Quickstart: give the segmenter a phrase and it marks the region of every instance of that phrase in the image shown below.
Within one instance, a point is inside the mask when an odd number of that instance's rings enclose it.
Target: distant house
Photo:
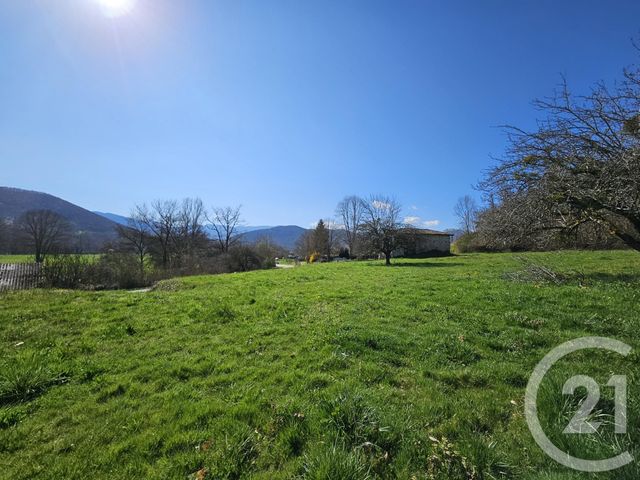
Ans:
[[[400,247],[393,252],[393,257],[401,257],[403,256],[410,257],[449,255],[451,250],[452,234],[429,229],[411,228],[405,228],[401,230],[402,239]]]

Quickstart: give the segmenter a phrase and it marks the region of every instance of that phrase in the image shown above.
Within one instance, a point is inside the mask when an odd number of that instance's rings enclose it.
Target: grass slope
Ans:
[[[17,292],[0,296],[0,462],[3,478],[306,478],[310,479],[419,478],[502,478],[569,479],[587,478],[553,463],[533,442],[523,417],[523,394],[529,374],[543,355],[562,341],[585,335],[612,336],[639,347],[640,258],[632,252],[567,252],[526,255],[567,274],[563,285],[509,281],[504,275],[522,268],[514,255],[472,255],[430,260],[399,260],[390,269],[377,262],[312,265],[293,269],[190,278],[165,282],[151,293],[52,291]],[[551,437],[573,452],[596,459],[638,442],[637,354],[629,361],[604,352],[572,355],[545,384],[539,407]],[[605,432],[601,438],[568,440],[557,434],[566,424],[576,403],[564,402],[560,392],[566,372],[591,374],[604,384],[611,373],[629,373],[629,436],[618,442]],[[639,478],[637,466],[593,478]],[[612,414],[612,393],[603,387],[602,416]]]

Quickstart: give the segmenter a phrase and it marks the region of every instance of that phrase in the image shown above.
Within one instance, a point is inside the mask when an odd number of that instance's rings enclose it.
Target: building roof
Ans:
[[[401,230],[403,231],[414,234],[434,236],[447,236],[451,237],[454,234],[434,230],[430,229],[417,228],[413,227],[408,227]]]

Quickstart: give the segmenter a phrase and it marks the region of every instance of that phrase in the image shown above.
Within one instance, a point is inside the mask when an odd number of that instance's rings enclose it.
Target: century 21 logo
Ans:
[[[632,350],[630,346],[617,340],[603,337],[584,337],[564,343],[547,354],[536,367],[528,383],[525,396],[525,416],[530,430],[536,442],[554,460],[568,467],[585,472],[602,472],[617,469],[633,461],[631,454],[626,451],[608,459],[590,460],[574,457],[556,447],[544,432],[539,420],[537,406],[537,396],[542,380],[554,364],[567,355],[583,349],[603,349],[627,356]],[[590,420],[591,414],[600,399],[600,389],[598,383],[591,377],[584,375],[577,375],[568,379],[563,386],[563,394],[571,395],[580,387],[587,388],[587,396],[563,432],[565,434],[587,434],[597,432],[602,423]],[[625,434],[627,430],[627,381],[625,375],[613,375],[606,385],[615,388],[615,434]]]

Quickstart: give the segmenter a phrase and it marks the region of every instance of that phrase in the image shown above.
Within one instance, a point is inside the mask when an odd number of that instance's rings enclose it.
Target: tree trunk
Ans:
[[[139,258],[140,260],[140,271],[141,279],[144,279],[144,260],[145,254],[143,253],[141,253]]]
[[[391,264],[391,252],[384,252],[385,254],[385,264],[386,266],[390,266]]]

